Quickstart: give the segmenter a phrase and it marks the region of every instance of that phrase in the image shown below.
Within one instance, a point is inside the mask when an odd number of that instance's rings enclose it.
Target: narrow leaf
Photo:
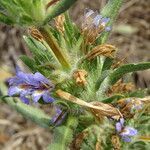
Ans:
[[[150,62],[143,62],[145,63],[131,64],[127,64],[122,66],[118,68],[113,72],[106,78],[104,80],[101,84],[99,90],[97,92],[97,96],[101,96],[100,95],[102,96],[107,89],[112,85],[116,83],[122,76],[128,73],[138,71],[149,69],[150,69]]]

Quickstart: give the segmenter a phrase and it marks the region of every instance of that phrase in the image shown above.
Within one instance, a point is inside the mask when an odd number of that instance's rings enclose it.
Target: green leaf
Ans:
[[[44,22],[44,24],[46,24],[55,17],[59,15],[64,12],[72,6],[77,0],[61,0],[61,1],[57,3],[53,6],[51,6],[48,10],[47,14],[48,14]]]
[[[4,14],[0,12],[0,22],[10,25],[14,23],[9,17]]]
[[[143,62],[145,63],[131,64],[127,64],[120,67],[115,70],[110,76],[111,84],[113,84],[117,82],[124,74],[137,71],[143,70],[150,69],[150,62]]]
[[[36,69],[37,67],[34,60],[24,55],[23,55],[21,56],[20,57],[21,61],[22,60],[24,64],[28,66],[31,70],[31,71],[36,72],[38,70]]]
[[[150,68],[150,62],[143,62],[145,63],[131,64],[127,64],[120,67],[113,71],[109,76],[105,78],[103,82],[101,84],[98,91],[97,92],[97,96],[103,95],[106,90],[112,85],[116,83],[121,77],[122,79],[122,76],[128,73],[136,71],[145,70]]]

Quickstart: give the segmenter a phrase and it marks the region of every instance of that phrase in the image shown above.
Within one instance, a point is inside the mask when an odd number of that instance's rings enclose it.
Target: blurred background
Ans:
[[[150,0],[124,0],[124,4],[120,11],[118,18],[113,28],[113,31],[108,42],[118,47],[118,57],[122,59],[126,57],[125,63],[133,62],[137,62],[150,61],[150,7]],[[1,104],[0,109],[0,150],[45,150],[51,139],[51,135],[49,130],[42,128],[23,118],[22,116],[5,104]],[[21,65],[21,63],[18,59],[21,54],[31,55],[30,54],[21,36],[27,32],[19,28],[16,28],[0,24],[0,28],[0,80],[4,80],[11,75],[5,71],[8,71],[14,74],[14,68],[17,62]],[[78,0],[74,6],[70,9],[70,13],[75,23],[77,23],[79,26],[82,22],[81,18],[84,12],[85,8],[89,8],[94,10],[98,10],[104,6],[107,0]],[[137,88],[150,88],[150,70],[146,70],[148,71],[137,72],[133,74],[133,79]],[[47,106],[41,107],[48,113],[50,108]]]

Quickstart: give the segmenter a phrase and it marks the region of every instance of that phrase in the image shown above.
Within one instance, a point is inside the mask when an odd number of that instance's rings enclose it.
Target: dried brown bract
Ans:
[[[30,27],[28,31],[31,36],[37,40],[41,42],[42,42],[44,38],[43,37],[39,30],[34,27],[31,27],[31,29]]]
[[[117,135],[113,135],[111,138],[111,141],[114,148],[114,150],[121,150],[121,146],[119,137]]]
[[[74,139],[71,145],[71,150],[80,150],[81,144],[82,144],[84,139],[88,136],[88,131],[84,131],[80,133],[79,133]]]
[[[136,98],[128,98],[124,99],[120,99],[118,102],[117,100],[117,107],[119,107],[120,112],[123,114],[124,118],[132,118],[135,114],[137,112],[141,111],[143,107],[144,104],[143,103],[140,99]]]
[[[87,54],[86,57],[88,60],[91,60],[98,56],[102,55],[103,56],[111,58],[114,58],[114,53],[115,53],[117,48],[115,46],[108,44],[101,44],[103,45],[99,45],[93,48],[90,53]]]
[[[73,77],[76,81],[77,86],[78,85],[85,86],[87,83],[86,78],[88,74],[85,70],[77,70],[73,73]]]
[[[135,88],[134,84],[132,83],[124,83],[122,82],[124,81],[120,80],[116,83],[110,88],[109,89],[107,92],[108,97],[109,96],[112,96],[113,94],[124,93],[130,92],[134,90]]]

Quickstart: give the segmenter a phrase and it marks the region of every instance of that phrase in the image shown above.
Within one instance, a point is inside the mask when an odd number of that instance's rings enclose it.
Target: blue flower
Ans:
[[[97,13],[99,12],[95,12],[92,10],[88,9],[84,15],[83,17],[82,28],[82,34],[84,35],[86,43],[90,44],[94,42],[95,42],[95,41],[100,34],[105,31],[109,31],[112,29],[108,26],[107,25],[107,24],[110,20],[110,18],[104,17],[101,15]]]
[[[97,29],[97,31],[101,32],[105,30],[106,31],[110,31],[111,29],[110,27],[106,26],[109,21],[110,21],[110,18],[104,17],[101,15],[97,13],[99,12],[94,12],[93,10],[89,9],[87,9],[86,14],[85,12],[84,19],[83,28],[96,29]]]
[[[9,86],[8,94],[9,96],[20,95],[20,98],[24,103],[29,104],[29,100],[30,96],[32,98],[34,102],[38,102],[40,98],[43,98],[44,102],[49,103],[49,102],[53,102],[55,100],[50,96],[50,92],[54,89],[54,84],[53,84],[45,77],[41,74],[42,73],[37,72],[34,74],[26,73],[22,72],[18,67],[16,70],[16,76],[9,79],[8,81],[10,88]]]
[[[51,122],[53,125],[54,123],[56,127],[57,126],[61,124],[64,120],[67,114],[67,112],[64,112],[60,107],[56,106],[55,108],[55,112],[56,111],[51,120]]]
[[[116,129],[117,133],[121,136],[122,140],[126,142],[131,142],[131,137],[136,135],[137,134],[137,130],[131,127],[124,127],[124,120],[122,117],[119,122],[116,123]]]

